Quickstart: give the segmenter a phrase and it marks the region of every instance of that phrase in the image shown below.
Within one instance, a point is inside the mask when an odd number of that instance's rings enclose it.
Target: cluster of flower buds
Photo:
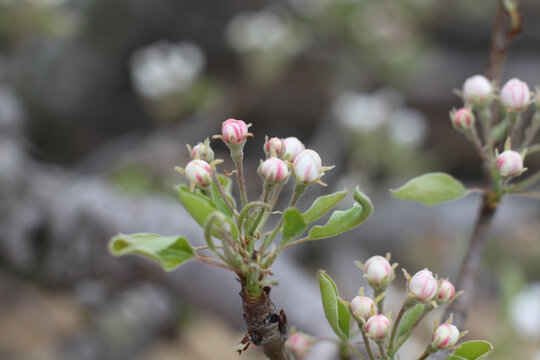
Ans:
[[[363,269],[365,279],[374,290],[375,298],[364,295],[364,288],[360,289],[359,294],[348,305],[353,318],[357,321],[369,353],[370,352],[368,339],[372,339],[382,348],[388,350],[391,359],[410,335],[414,328],[427,313],[439,305],[447,304],[459,296],[460,292],[456,293],[454,286],[449,280],[445,279],[438,280],[429,269],[424,269],[417,272],[412,277],[403,269],[407,282],[408,297],[404,301],[397,318],[393,320],[388,316],[382,313],[383,309],[382,303],[385,296],[385,290],[395,277],[394,271],[397,264],[390,265],[390,256],[373,256],[364,263],[356,262],[357,265]],[[434,330],[431,341],[427,347],[426,353],[432,353],[438,350],[453,347],[464,334],[460,334],[458,330],[451,322],[451,317],[446,323],[439,326]],[[423,304],[423,311],[414,324],[410,324],[411,328],[407,330],[405,335],[397,331],[400,327],[404,314],[416,304]]]

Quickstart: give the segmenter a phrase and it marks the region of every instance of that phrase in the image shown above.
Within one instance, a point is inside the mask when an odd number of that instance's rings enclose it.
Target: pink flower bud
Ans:
[[[313,343],[313,339],[309,336],[303,333],[298,332],[292,335],[286,342],[286,346],[295,356],[299,358],[303,358],[309,351]]]
[[[199,143],[192,148],[191,155],[192,159],[198,159],[206,161],[207,163],[211,163],[214,159],[214,153],[210,145],[208,140],[203,143]]]
[[[390,320],[384,315],[380,314],[378,315],[374,315],[369,318],[366,324],[366,331],[369,336],[375,339],[380,340],[384,339],[387,335],[390,327]]]
[[[282,139],[275,137],[274,137],[267,140],[263,148],[265,153],[268,157],[281,155],[281,154],[284,149],[284,143]]]
[[[209,164],[205,161],[196,159],[189,162],[185,169],[185,175],[188,180],[193,183],[200,187],[205,187],[211,184],[211,174],[212,172]]]
[[[410,279],[408,287],[409,295],[415,299],[422,302],[428,301],[434,298],[438,290],[438,284],[431,271],[425,269],[418,272]]]
[[[280,183],[287,180],[290,174],[288,165],[282,160],[276,157],[270,157],[260,164],[258,171],[260,175],[265,181],[267,183],[271,184]]]
[[[321,159],[319,155],[315,151],[307,149],[302,151],[295,159],[293,163],[293,173],[297,182],[299,183],[308,184],[313,182],[317,180],[322,176],[323,172],[322,168]]]
[[[493,92],[493,87],[489,80],[485,77],[481,75],[476,75],[469,78],[465,81],[462,89],[464,100],[468,103],[478,105],[486,104],[490,99]]]
[[[450,281],[449,281],[445,279],[439,281],[439,290],[436,297],[436,301],[440,304],[445,304],[451,300],[452,300],[455,294],[455,289],[453,285]]]
[[[354,316],[358,319],[362,319],[366,320],[372,316],[375,311],[374,302],[371,298],[364,296],[357,296],[351,301],[350,305]]]
[[[283,160],[293,162],[296,158],[305,148],[303,144],[295,137],[289,137],[283,140],[284,151],[281,157],[282,157]]]
[[[474,115],[469,108],[464,107],[454,112],[452,112],[450,116],[453,124],[456,129],[463,130],[470,129],[474,125],[475,119]]]
[[[508,177],[516,176],[522,173],[523,169],[523,161],[521,156],[517,151],[507,150],[499,155],[496,161],[496,165],[500,174],[503,176]]]
[[[389,281],[392,281],[394,277],[394,273],[390,264],[384,257],[380,256],[372,256],[365,262],[364,269],[365,277],[369,284],[373,287],[377,287],[383,285],[387,285]]]
[[[439,349],[440,348],[447,348],[451,347],[456,344],[459,339],[460,335],[459,331],[456,326],[451,324],[445,323],[437,327],[432,337],[431,345],[435,348]]]
[[[503,87],[501,91],[501,102],[508,110],[512,111],[520,111],[525,109],[529,105],[530,97],[530,91],[528,85],[517,78],[513,78],[506,83]]]
[[[228,144],[239,144],[245,141],[248,135],[248,127],[244,121],[240,120],[232,119],[227,119],[222,125],[222,133],[224,141]]]

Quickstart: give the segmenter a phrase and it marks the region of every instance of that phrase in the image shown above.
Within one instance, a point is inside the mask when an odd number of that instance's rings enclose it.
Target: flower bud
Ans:
[[[530,91],[528,85],[517,78],[513,78],[506,83],[503,87],[500,95],[501,99],[501,103],[510,111],[520,111],[524,110],[529,105],[530,97]]]
[[[357,296],[350,302],[351,309],[356,319],[362,319],[366,320],[375,314],[375,310],[374,302],[371,298],[364,296]]]
[[[206,161],[202,160],[195,159],[195,160],[190,161],[187,165],[185,169],[185,175],[188,180],[192,183],[199,187],[205,187],[211,184],[211,174],[212,172],[210,166]]]
[[[290,174],[288,165],[282,160],[276,157],[270,157],[261,163],[258,170],[259,174],[264,180],[267,184],[274,184],[283,182],[287,180]]]
[[[310,336],[303,333],[297,332],[290,337],[286,342],[286,346],[295,356],[299,358],[303,358],[309,351],[314,341]]]
[[[454,346],[459,339],[460,335],[459,331],[456,326],[451,324],[445,323],[437,327],[437,328],[433,334],[431,344],[432,347],[437,349],[448,348]]]
[[[450,116],[454,127],[459,130],[467,130],[474,126],[475,118],[473,112],[468,108],[464,107],[456,111],[451,112]]]
[[[380,340],[384,339],[387,335],[390,328],[390,320],[384,315],[380,314],[378,315],[374,315],[369,318],[366,324],[366,331],[369,336],[375,339]]]
[[[275,137],[268,139],[265,143],[263,148],[265,153],[267,157],[277,156],[281,155],[281,154],[284,149],[284,143],[282,139]]]
[[[296,158],[305,148],[303,144],[295,137],[289,137],[283,140],[284,151],[281,157],[284,160],[293,162]]]
[[[523,171],[523,161],[521,156],[517,151],[507,150],[500,154],[497,159],[496,164],[498,170],[501,175],[505,177],[510,177],[520,175]]]
[[[293,163],[293,173],[295,178],[298,183],[308,184],[313,182],[319,179],[323,175],[323,171],[320,157],[315,151],[307,149],[302,151],[295,159]]]
[[[449,281],[445,279],[439,281],[439,290],[437,294],[436,299],[437,303],[441,304],[445,304],[452,300],[455,294],[455,289],[453,285],[450,281]]]
[[[214,153],[211,147],[210,146],[208,138],[204,143],[201,142],[194,146],[191,150],[191,155],[192,159],[198,159],[206,161],[207,163],[211,163],[214,159]]]
[[[438,289],[438,284],[431,271],[425,269],[416,273],[409,281],[408,288],[409,296],[421,302],[429,301],[434,298],[437,293]]]
[[[244,121],[240,120],[232,119],[227,119],[222,125],[222,132],[223,140],[228,144],[239,144],[244,142],[248,135],[248,127]]]
[[[484,105],[488,103],[491,99],[493,91],[493,87],[490,81],[485,77],[481,75],[475,75],[468,78],[464,83],[462,91],[465,102],[469,104],[480,105]]]
[[[377,255],[369,258],[364,265],[364,269],[365,277],[369,284],[373,287],[387,286],[389,282],[393,280],[394,276],[394,272],[390,264],[386,258]]]

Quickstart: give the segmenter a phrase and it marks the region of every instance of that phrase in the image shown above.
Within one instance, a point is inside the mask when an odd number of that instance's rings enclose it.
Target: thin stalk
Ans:
[[[527,149],[526,157],[527,156],[540,152],[540,144],[536,144],[531,146]]]
[[[365,331],[364,325],[360,322],[358,322],[358,325],[360,329],[364,342],[365,347],[369,357],[371,360],[375,360],[375,358],[372,351],[369,339]]]
[[[231,267],[228,266],[218,262],[213,258],[198,254],[194,258],[195,260],[200,262],[203,263],[211,265],[224,269],[231,271],[236,273],[236,270]]]
[[[384,301],[384,297],[377,302],[378,315],[379,314],[383,314]],[[386,291],[384,289],[377,287],[374,291],[374,298],[377,298]]]
[[[540,114],[538,108],[537,108],[536,112],[530,125],[529,126],[525,131],[525,138],[521,146],[521,149],[524,149],[528,147],[533,141],[536,135],[536,134],[540,129]]]
[[[308,236],[301,239],[288,243],[284,245],[279,248],[280,250],[288,248],[311,240],[313,240]]]
[[[406,311],[411,307],[411,303],[409,299],[408,299],[404,301],[404,302],[393,325],[389,342],[389,348],[391,352],[393,352],[395,339],[400,323]]]
[[[540,181],[540,171],[537,171],[536,173],[523,180],[522,181],[512,185],[511,190],[519,190],[524,189],[535,184],[536,182]]]
[[[377,341],[378,346],[380,353],[380,358],[383,359],[388,359],[386,352],[384,348],[384,342],[382,341]]]
[[[367,360],[352,344],[348,343],[347,343],[349,347],[355,354],[356,355],[361,359],[363,360]]]
[[[423,360],[427,358],[431,353],[431,351],[430,353],[427,349],[418,359],[419,360]]]
[[[258,211],[257,215],[255,220],[248,231],[250,235],[254,234],[259,227],[259,223],[260,224],[264,214],[267,209],[261,207]],[[261,200],[264,203],[268,203],[269,198],[274,185],[268,185],[265,183]]]
[[[217,172],[214,168],[213,173],[213,175],[214,183],[222,199],[226,205],[236,217],[238,214],[229,200],[228,197],[220,183],[219,178],[217,174]]]
[[[414,330],[425,316],[432,308],[430,308],[426,305],[419,317],[417,319],[413,324],[408,330],[407,333],[400,338],[397,344],[388,354],[392,357],[396,354],[399,349],[406,341],[411,335]]]
[[[233,153],[232,152],[232,157],[236,167],[237,173],[237,179],[241,198],[242,206],[245,206],[247,203],[247,195],[244,178],[243,169],[243,152],[244,151],[240,150]]]
[[[470,134],[469,139],[473,144],[479,155],[487,164],[491,164],[491,159],[485,151],[483,147],[482,141],[480,139],[477,132],[475,127],[472,127],[471,130]]]

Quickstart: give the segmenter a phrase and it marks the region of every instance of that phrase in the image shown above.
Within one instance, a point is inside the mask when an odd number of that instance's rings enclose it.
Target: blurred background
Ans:
[[[337,166],[323,177],[329,188],[312,186],[299,206],[304,210],[317,195],[358,185],[375,203],[375,215],[359,228],[334,239],[310,243],[288,250],[274,270],[280,285],[272,290],[276,306],[285,308],[291,326],[321,337],[332,333],[324,318],[316,280],[317,269],[325,269],[337,281],[342,297],[351,299],[365,283],[353,261],[392,251],[393,259],[412,273],[426,267],[455,282],[480,201],[476,195],[431,209],[391,198],[388,190],[425,171],[447,171],[472,186],[482,185],[480,163],[469,143],[451,127],[447,112],[462,103],[452,90],[460,87],[467,77],[485,71],[495,1],[377,0],[227,0],[0,0],[0,358],[8,360],[45,359],[103,360],[236,359],[233,348],[245,334],[238,285],[232,274],[192,262],[167,275],[156,265],[138,257],[111,258],[105,246],[113,234],[141,231],[188,235],[193,243],[201,242],[201,234],[177,201],[171,186],[186,180],[172,169],[190,161],[186,147],[220,132],[220,123],[231,116],[253,124],[246,148],[246,168],[250,198],[257,198],[263,185],[256,173],[265,136],[295,136],[320,153],[324,164]],[[535,200],[508,198],[498,213],[481,270],[474,306],[468,319],[469,339],[480,338],[495,343],[494,359],[540,359],[540,204]],[[521,1],[524,28],[520,39],[511,47],[503,80],[518,76],[532,87],[540,82],[540,2],[532,0]],[[431,318],[417,331],[418,337],[403,350],[402,359],[417,358],[432,330]],[[224,169],[233,168],[223,143],[212,141],[217,156],[226,160]],[[404,282],[398,270],[394,299],[404,298]],[[262,359],[259,350],[250,348],[243,359]],[[531,157],[526,167],[538,170],[540,159]],[[387,302],[394,314],[400,304]]]

